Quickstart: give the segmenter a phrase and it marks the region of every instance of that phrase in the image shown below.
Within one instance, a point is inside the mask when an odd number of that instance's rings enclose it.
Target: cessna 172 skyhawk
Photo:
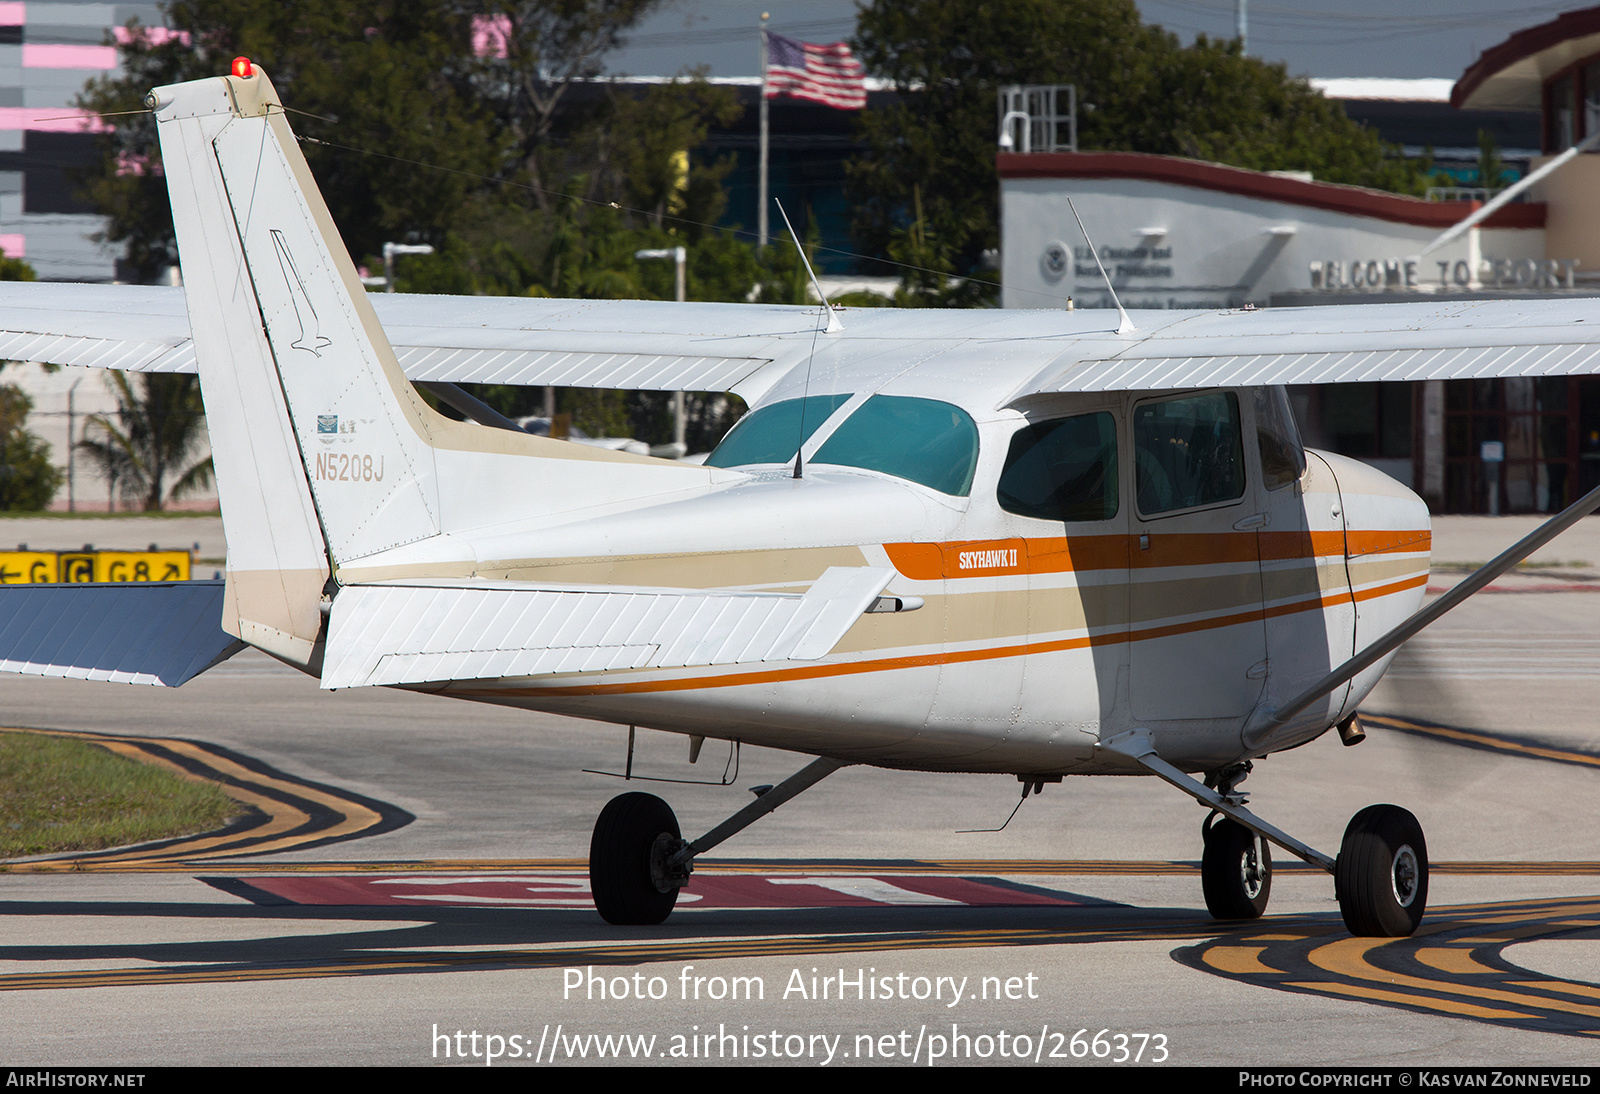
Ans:
[[[1026,790],[1068,775],[1157,775],[1209,806],[1202,875],[1207,906],[1222,919],[1261,915],[1271,887],[1267,839],[1334,873],[1345,922],[1358,934],[1409,935],[1424,912],[1428,876],[1423,832],[1407,810],[1377,805],[1355,816],[1334,859],[1252,815],[1238,786],[1253,759],[1307,742],[1334,727],[1356,740],[1356,711],[1402,640],[1499,571],[1488,570],[1418,617],[1429,566],[1429,514],[1409,490],[1361,463],[1301,448],[1282,383],[1591,373],[1600,357],[1600,307],[1586,301],[1451,303],[1269,311],[1140,314],[1130,334],[1091,312],[861,312],[827,332],[813,308],[367,296],[264,73],[241,58],[232,74],[153,91],[186,288],[10,285],[0,306],[0,357],[135,369],[199,370],[228,545],[226,584],[11,588],[0,603],[0,668],[58,675],[178,684],[248,643],[319,678],[324,688],[388,686],[682,733],[780,748],[819,758],[699,840],[685,841],[664,801],[632,792],[610,802],[594,828],[590,871],[596,907],[612,923],[661,922],[700,854],[844,764],[1017,775]],[[583,447],[508,429],[455,382],[736,391],[752,408],[702,466]],[[1502,570],[1600,502],[1598,491],[1505,556]],[[430,408],[412,384],[427,385],[476,419],[457,422]]]

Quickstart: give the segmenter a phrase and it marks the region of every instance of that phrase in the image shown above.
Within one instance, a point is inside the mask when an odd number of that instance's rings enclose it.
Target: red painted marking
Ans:
[[[987,879],[944,876],[818,875],[813,876],[695,875],[679,897],[678,908],[750,909],[811,907],[1076,905],[1082,903],[1068,895],[1029,888],[1016,888]],[[387,906],[593,908],[586,875],[488,875],[316,876],[256,877],[248,881],[252,887],[304,906]]]

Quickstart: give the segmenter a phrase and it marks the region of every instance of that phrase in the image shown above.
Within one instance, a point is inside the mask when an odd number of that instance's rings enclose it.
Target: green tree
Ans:
[[[571,175],[582,172],[568,161],[566,135],[558,132],[557,113],[573,84],[601,73],[603,56],[619,44],[624,33],[661,4],[662,0],[487,0],[475,5],[483,55],[478,62],[478,87],[493,109],[508,142],[513,165],[534,188],[535,201],[546,209]]]
[[[1506,169],[1499,148],[1492,132],[1486,129],[1479,129],[1478,134],[1479,154],[1477,168],[1477,186],[1496,191],[1509,183],[1509,173]]]
[[[38,278],[36,272],[32,266],[24,260],[5,256],[3,251],[0,251],[0,281],[34,281]]]
[[[414,238],[441,243],[482,176],[499,167],[503,145],[473,89],[472,18],[462,4],[438,0],[174,0],[164,8],[169,27],[180,35],[157,44],[137,23],[120,51],[123,76],[92,81],[78,98],[79,106],[107,115],[108,129],[98,137],[102,160],[79,178],[84,194],[110,221],[103,238],[126,246],[126,262],[136,277],[150,278],[177,259],[153,115],[141,110],[145,94],[152,86],[221,74],[235,55],[248,56],[266,70],[294,115],[296,132],[312,139],[302,146],[348,246],[357,254],[377,251],[385,240]]]
[[[48,445],[25,428],[26,419],[32,408],[32,400],[15,384],[2,384],[0,388],[0,509],[34,511],[46,509],[63,481],[63,474],[51,463]]]
[[[1427,181],[1427,169],[1398,159],[1398,154],[1283,67],[1240,55],[1238,43],[1199,39],[1187,48],[1163,29],[1143,24],[1132,0],[987,0],[979,14],[963,0],[873,0],[860,10],[855,46],[868,70],[891,79],[901,92],[896,104],[864,115],[860,130],[868,151],[848,168],[857,211],[854,227],[861,248],[871,254],[942,252],[952,273],[980,274],[983,251],[998,247],[998,182],[995,171],[997,90],[1006,84],[1075,84],[1079,90],[1079,148],[1147,152],[1203,158],[1250,168],[1310,170],[1321,179],[1420,194]],[[906,290],[925,303],[972,303],[977,290],[931,292],[912,279]],[[920,190],[921,217],[913,212],[913,186]]]
[[[91,415],[86,421],[80,448],[99,466],[124,499],[137,503],[146,511],[160,511],[167,500],[175,500],[209,486],[212,480],[212,458],[192,459],[207,440],[198,378],[195,374],[139,373],[130,379],[129,374],[113,370],[108,378],[118,403],[116,415]]]

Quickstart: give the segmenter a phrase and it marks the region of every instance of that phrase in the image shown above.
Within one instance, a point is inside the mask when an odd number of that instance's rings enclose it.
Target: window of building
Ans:
[[[1560,152],[1572,146],[1579,138],[1576,131],[1577,123],[1576,96],[1577,91],[1575,73],[1569,72],[1546,85],[1546,151],[1551,152]]]
[[[1573,433],[1579,426],[1573,403],[1573,382],[1565,377],[1449,381],[1445,388],[1445,502],[1450,512],[1556,512],[1576,499],[1572,457],[1583,441]],[[1503,460],[1496,462],[1483,461],[1484,442],[1500,442]]]

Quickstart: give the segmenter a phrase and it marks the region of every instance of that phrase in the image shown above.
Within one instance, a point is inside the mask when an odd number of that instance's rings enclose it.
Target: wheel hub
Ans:
[[[667,893],[680,888],[687,882],[692,867],[688,864],[673,866],[670,861],[685,841],[667,832],[661,832],[652,843],[649,856],[651,881],[658,892]]]
[[[1391,872],[1391,878],[1393,893],[1400,908],[1408,908],[1417,896],[1420,876],[1420,868],[1417,856],[1410,845],[1403,845],[1394,854]]]
[[[1259,896],[1263,886],[1263,873],[1261,865],[1260,840],[1258,836],[1242,856],[1240,865],[1243,888],[1246,895],[1252,900]]]

